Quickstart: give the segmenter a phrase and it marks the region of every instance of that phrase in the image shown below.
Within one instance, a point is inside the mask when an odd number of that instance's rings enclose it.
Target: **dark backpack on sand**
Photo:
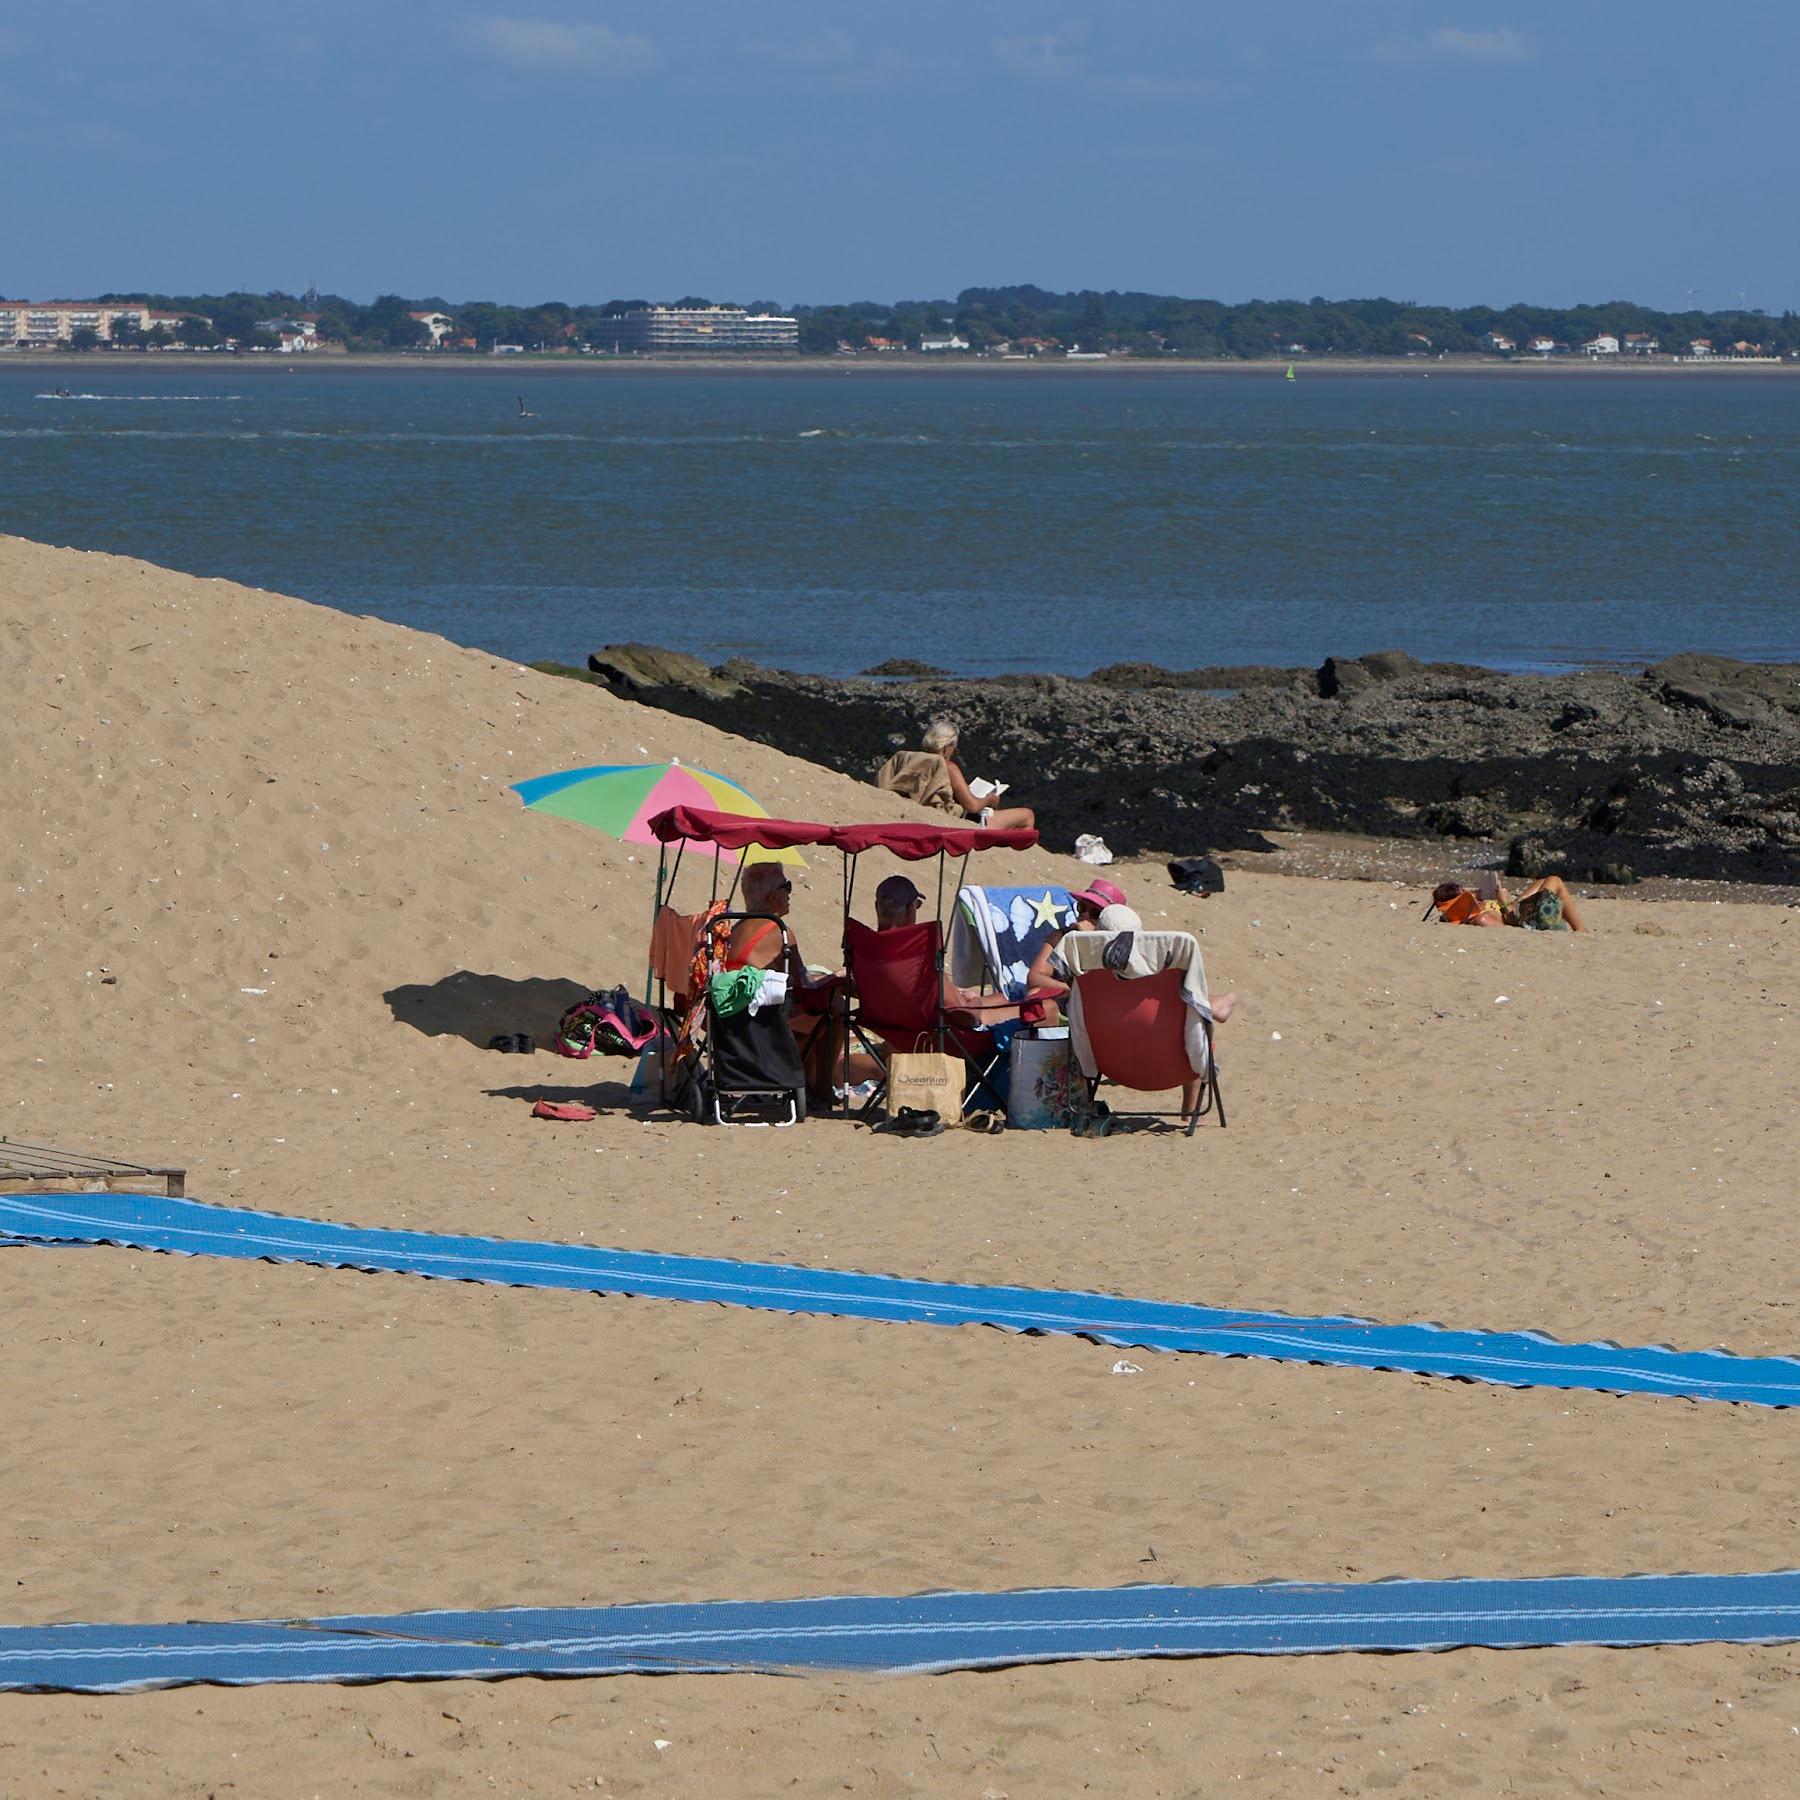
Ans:
[[[1181,892],[1205,896],[1221,893],[1225,890],[1225,873],[1210,853],[1197,856],[1173,859],[1166,865],[1171,881]]]

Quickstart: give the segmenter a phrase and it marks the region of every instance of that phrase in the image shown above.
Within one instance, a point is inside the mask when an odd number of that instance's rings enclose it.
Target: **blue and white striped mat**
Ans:
[[[1452,1330],[1429,1324],[1384,1325],[1352,1317],[1299,1317],[1085,1293],[920,1281],[890,1276],[549,1243],[377,1230],[136,1193],[0,1194],[0,1238],[76,1244],[117,1244],[148,1250],[406,1273],[432,1277],[731,1305],[782,1312],[949,1325],[985,1324],[1009,1331],[1076,1335],[1113,1346],[1402,1371],[1511,1385],[1660,1395],[1780,1406],[1800,1405],[1800,1361],[1736,1356],[1725,1351],[1562,1343],[1537,1333]]]
[[[1440,1581],[1057,1590],[565,1609],[518,1609],[153,1625],[74,1624],[0,1629],[0,1690],[112,1693],[204,1682],[229,1685],[663,1673],[918,1674],[1067,1660],[1547,1646],[1786,1642],[1800,1640],[1800,1570],[1760,1574]]]

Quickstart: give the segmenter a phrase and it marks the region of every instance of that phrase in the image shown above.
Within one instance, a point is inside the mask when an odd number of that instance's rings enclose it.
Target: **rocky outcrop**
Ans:
[[[1268,830],[1302,828],[1492,844],[1529,874],[1555,869],[1592,881],[1661,874],[1785,881],[1800,879],[1800,665],[1746,665],[1704,655],[1679,656],[1642,672],[1520,677],[1390,653],[1329,661],[1320,670],[1218,669],[1175,672],[1128,664],[1084,680],[1042,675],[981,680],[828,678],[767,670],[743,661],[653,682],[636,673],[621,691],[866,779],[893,749],[915,743],[923,722],[942,714],[960,723],[965,768],[1008,781],[1054,845],[1097,831],[1117,851],[1255,848]]]
[[[688,653],[635,643],[606,646],[588,656],[588,671],[621,696],[659,704],[658,691],[672,688],[715,698],[729,697],[734,691],[732,684],[717,677],[701,659]]]

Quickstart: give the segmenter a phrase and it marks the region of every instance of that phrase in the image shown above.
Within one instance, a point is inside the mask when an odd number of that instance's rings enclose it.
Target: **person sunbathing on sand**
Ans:
[[[1486,927],[1510,927],[1546,931],[1588,932],[1573,895],[1562,878],[1551,874],[1532,882],[1514,901],[1503,885],[1489,874],[1475,891],[1452,881],[1440,884],[1433,892],[1430,909],[1437,912],[1441,922]]]

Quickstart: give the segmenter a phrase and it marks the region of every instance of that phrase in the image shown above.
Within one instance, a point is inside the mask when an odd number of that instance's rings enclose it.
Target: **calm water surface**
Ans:
[[[1788,379],[1381,377],[982,376],[367,370],[97,358],[80,369],[0,365],[0,529],[249,582],[426,629],[516,658],[581,660],[595,644],[632,638],[814,670],[848,673],[901,653],[959,670],[1089,670],[1110,661],[1303,663],[1380,648],[1523,669],[1651,659],[1683,648],[1800,661],[1800,383]]]

